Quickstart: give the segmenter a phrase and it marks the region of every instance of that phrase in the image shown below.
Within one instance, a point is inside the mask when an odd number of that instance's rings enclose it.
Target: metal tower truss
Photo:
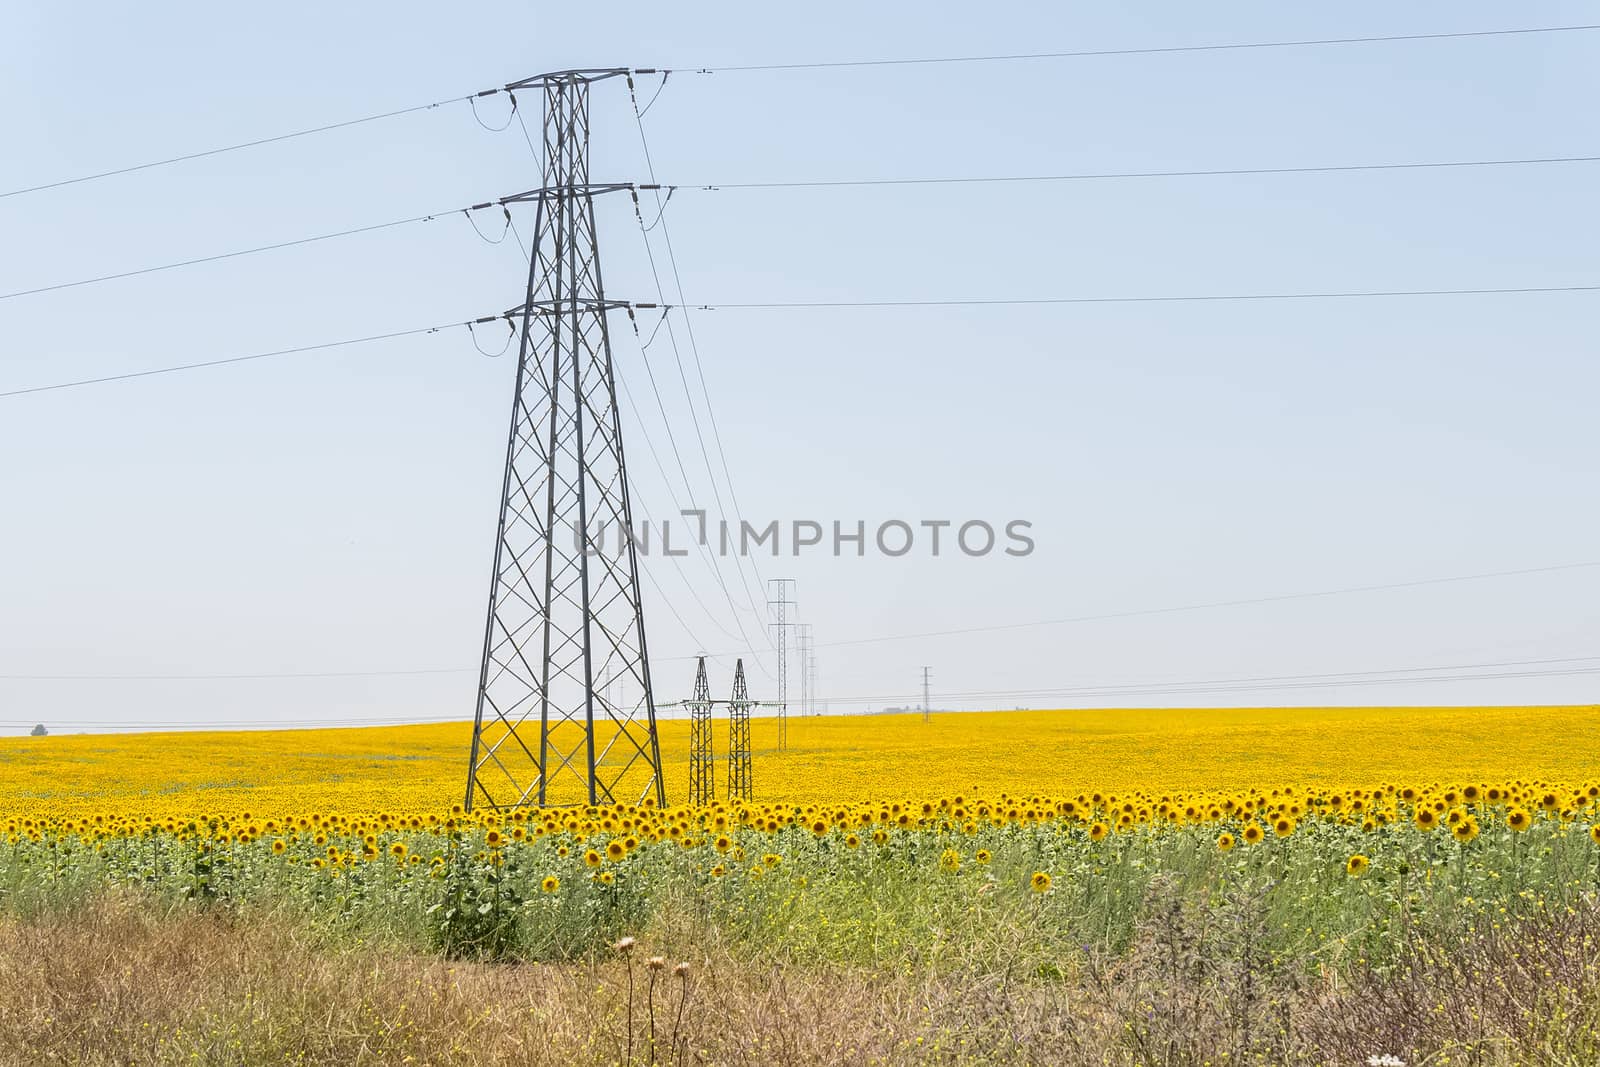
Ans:
[[[728,777],[728,800],[750,802],[753,796],[750,712],[754,704],[749,698],[742,658],[736,662],[736,669],[731,698],[728,703],[729,718]]]
[[[686,702],[691,719],[690,753],[690,774],[689,803],[696,806],[707,806],[715,800],[715,766],[712,721],[712,701],[706,672],[705,657],[700,656],[691,699]]]
[[[511,200],[534,204],[535,219],[525,301],[506,315],[522,327],[466,794],[467,807],[643,801],[665,802],[636,554],[630,538],[603,535],[633,529],[606,313],[627,303],[607,299],[602,284],[593,197],[630,186],[589,182],[589,94],[592,83],[627,73],[621,69],[572,71],[543,75],[511,87],[543,89],[542,187]],[[628,698],[613,704],[602,678],[612,679]]]
[[[785,578],[769,579],[768,609],[771,620],[769,624],[775,633],[777,701],[777,749],[781,751],[787,749],[788,671],[788,631],[793,624],[789,621],[788,611],[794,604],[792,593],[794,580]]]

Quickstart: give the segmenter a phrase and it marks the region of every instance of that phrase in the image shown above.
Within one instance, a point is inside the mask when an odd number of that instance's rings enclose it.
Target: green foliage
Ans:
[[[654,929],[708,938],[743,958],[901,967],[909,960],[950,969],[990,968],[1047,978],[1070,974],[1084,956],[1125,957],[1173,899],[1190,915],[1219,914],[1250,900],[1250,955],[1266,965],[1322,973],[1357,966],[1381,974],[1396,966],[1398,947],[1416,932],[1446,938],[1491,922],[1570,911],[1600,885],[1600,847],[1578,821],[1542,815],[1522,833],[1487,815],[1481,833],[1467,842],[1399,820],[1371,829],[1336,819],[1306,818],[1290,836],[1218,849],[1218,826],[1144,826],[1095,840],[1083,825],[1011,822],[965,830],[934,827],[881,830],[881,842],[835,831],[818,836],[803,827],[729,830],[720,852],[710,837],[647,841],[605,857],[607,837],[562,831],[491,843],[483,827],[393,828],[358,835],[277,826],[255,834],[224,819],[126,835],[20,827],[0,835],[0,906],[20,913],[68,907],[106,886],[129,888],[179,906],[288,911],[320,922],[334,937],[431,949],[452,958],[560,960],[584,956],[626,934]],[[1372,862],[1359,876],[1347,872],[1348,859],[1359,852]],[[1037,893],[1029,883],[1036,871],[1050,875],[1049,890]]]

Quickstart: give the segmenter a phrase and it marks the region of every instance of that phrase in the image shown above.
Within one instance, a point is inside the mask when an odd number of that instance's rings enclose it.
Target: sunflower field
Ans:
[[[271,816],[225,811],[158,816],[110,813],[64,817],[8,816],[0,826],[0,894],[15,907],[37,908],[109,887],[130,887],[180,901],[282,906],[359,932],[427,943],[450,954],[559,958],[579,955],[629,931],[666,921],[695,921],[754,948],[780,944],[786,957],[879,962],[950,939],[949,931],[1026,922],[1040,962],[1082,942],[1117,950],[1128,946],[1157,881],[1216,902],[1239,892],[1260,894],[1272,916],[1263,936],[1282,955],[1313,956],[1326,965],[1383,958],[1396,922],[1463,923],[1574,905],[1600,887],[1600,784],[1506,783],[1194,794],[1142,792],[935,797],[837,805],[742,804],[658,809],[652,805],[485,812],[316,812]]]

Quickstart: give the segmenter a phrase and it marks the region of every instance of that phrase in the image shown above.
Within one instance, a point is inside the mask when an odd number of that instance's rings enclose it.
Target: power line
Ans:
[[[1301,300],[1577,293],[1600,292],[1600,285],[1565,286],[1295,293],[1172,295],[1095,297],[850,301],[818,301],[696,304],[700,310],[781,310],[922,307],[945,306],[1003,306],[1261,301],[1288,301]],[[496,320],[504,316],[490,317],[222,359],[0,392],[0,398],[148,377],[432,332]]]
[[[676,509],[681,515],[684,510],[678,499],[653,441],[646,430],[642,416],[624,379],[619,376],[618,381],[637,423],[637,429],[644,440]],[[690,594],[710,622],[728,638],[748,642],[749,638],[740,626],[737,609],[728,597],[728,601],[736,625],[742,632],[737,636],[727,630],[702,601],[688,577],[677,554],[664,553],[672,561]],[[704,542],[697,538],[695,542],[700,551],[700,557],[712,571],[727,598],[727,591],[720,573],[711,560]],[[630,500],[637,501],[648,525],[652,520],[634,481],[629,477]],[[698,647],[706,647],[691,631],[690,636]],[[661,529],[665,538],[667,528],[664,524]]]
[[[713,614],[694,588],[677,554],[670,554],[666,557],[672,562],[687,591],[705,616],[728,639],[748,641],[748,635],[742,632],[736,635],[726,629]],[[687,625],[672,604],[665,591],[645,566],[640,568],[661,593],[670,611],[678,620],[696,648],[708,647]],[[644,504],[642,496],[638,491],[636,484],[630,476],[628,484],[631,502],[636,503],[648,526],[655,524]]]
[[[1440,683],[1521,678],[1585,676],[1600,673],[1600,668],[1576,668],[1548,666],[1560,664],[1593,663],[1599,656],[1578,657],[1440,665],[1435,666],[1161,683],[1121,683],[1109,685],[1002,690],[974,690],[942,693],[945,698],[964,699],[1041,696],[1114,696],[1177,695],[1397,684]],[[193,727],[198,729],[269,728],[380,725],[431,725],[461,721],[456,719],[409,719],[393,716],[372,717],[266,720],[197,724],[175,721],[129,723],[104,720],[69,720],[63,725],[96,728],[112,727],[139,728]],[[398,672],[333,672],[325,674],[169,676],[175,678],[253,679],[291,677],[362,677],[378,674],[468,673],[454,670]],[[828,696],[829,702],[856,704],[915,698],[921,694],[889,693],[870,695]],[[23,727],[31,724],[26,720],[0,722],[0,726]],[[157,676],[99,676],[105,678],[146,680]],[[1550,669],[1518,670],[1498,669],[1527,666]],[[1427,677],[1403,677],[1399,676],[1433,674]],[[691,655],[674,659],[696,659]]]
[[[787,189],[1049,183],[1079,181],[1190,177],[1276,175],[1541,165],[1600,162],[1600,155],[1533,158],[1230,169],[952,177],[915,177],[863,179],[830,179],[679,185],[665,188],[703,192]],[[427,222],[458,213],[468,213],[506,204],[504,198],[484,203],[172,262],[4,293],[0,293],[0,301],[149,274]],[[713,432],[720,451],[722,442],[713,418]]]
[[[318,133],[331,131],[437,108],[446,104],[470,101],[474,96],[468,95],[369,115],[250,141],[179,155],[147,162],[0,192],[0,199],[69,186],[102,179],[284,141]],[[497,89],[475,94],[476,96],[491,95],[502,90]]]
[[[952,636],[984,632],[993,632],[1180,613],[1414,588],[1500,578],[1566,572],[1582,569],[1600,568],[1600,561],[1584,562],[1385,583],[1342,587],[1331,589],[1216,601],[1023,622],[860,638],[819,643],[818,647],[832,647]]]
[[[1600,673],[1600,668],[1575,669],[1551,666],[1595,662],[1600,656],[1573,657],[1449,664],[1419,667],[1163,682],[1149,682],[994,690],[952,691],[941,695],[952,698],[978,698],[1065,695],[1084,696],[1128,694],[1141,695],[1195,692],[1219,692],[1287,688],[1306,688],[1415,682],[1470,680],[1478,678],[1524,677]],[[1443,675],[1439,677],[1400,677],[1463,671],[1479,672],[1514,667],[1552,667],[1548,670]],[[910,695],[897,693],[870,697],[839,697],[847,702],[905,698]]]
[[[697,68],[695,73],[708,74],[768,71],[805,70],[972,63],[1234,51],[1379,43],[1432,41],[1600,30],[1600,24],[1576,25],[1435,33],[1212,44],[991,55],[975,55],[764,64]]]
[[[856,179],[816,179],[721,183],[679,184],[668,188],[706,192],[729,190],[799,189],[808,188],[941,185],[1007,184],[1201,177],[1314,174],[1551,165],[1600,162],[1600,156],[1543,157],[1296,166],[1181,170],[1067,173],[1057,174],[954,177],[950,176]]]
[[[1418,34],[1176,46],[1009,54],[740,65],[696,68],[701,74],[990,62],[1209,52],[1378,43],[1502,37],[1597,30],[1600,24],[1574,25]],[[252,140],[4,191],[0,191],[0,199],[74,185],[246,149],[415,113],[508,91],[502,87]],[[637,73],[656,72],[640,68]]]
[[[656,382],[656,372],[650,362],[650,344],[638,331],[638,320],[629,308],[629,321],[634,327],[634,335],[638,342],[638,357],[645,368],[646,377],[650,383],[650,390],[656,400],[656,407],[661,413],[662,427],[667,430],[667,441],[672,449],[672,457],[677,464],[679,474],[683,479],[683,489],[693,505],[694,500],[694,486],[690,484],[690,477],[683,461],[682,451],[678,451],[678,439],[672,430],[672,419],[667,418],[667,408],[661,397],[661,389]],[[672,486],[672,481],[667,475],[666,467],[661,461],[661,454],[645,428],[645,420],[634,402],[634,395],[627,385],[626,379],[618,378],[621,383],[623,395],[638,422],[638,429],[645,439],[645,444],[656,464],[656,469],[661,470],[661,480],[679,514],[683,515],[683,504],[678,503],[678,493]],[[698,545],[699,553],[715,578],[733,619],[734,629],[740,630],[738,639],[749,645],[750,637],[739,614],[739,607],[733,604],[733,599],[722,573],[707,549],[705,542],[697,536],[693,543]],[[683,565],[674,556],[672,560],[691,595],[717,629],[733,637],[704,605],[688,579],[688,574],[683,573]],[[510,229],[517,237],[517,245],[528,263],[528,267],[533,267],[533,248],[525,243],[514,222],[509,222]],[[539,173],[544,173],[544,164],[538,150],[533,147],[533,139],[527,137],[528,129],[523,124],[523,135],[528,143],[528,152],[541,169]],[[661,278],[656,277],[656,289],[665,300],[667,295],[661,292]],[[650,254],[650,239],[646,234],[645,241],[645,253]],[[678,373],[682,376],[683,365],[682,357],[678,357]],[[766,668],[759,660],[754,663],[765,672]],[[629,483],[629,492],[634,491],[634,484],[631,477]],[[697,637],[693,641],[701,648],[705,648]],[[672,336],[672,328],[667,324],[667,336]],[[651,274],[654,274],[654,259],[651,258]],[[674,355],[677,355],[677,341],[674,341]],[[662,536],[666,536],[666,526],[662,526]],[[688,624],[683,629],[688,633]],[[637,205],[637,194],[635,194],[635,205]],[[689,383],[685,382],[685,393]],[[693,403],[691,403],[691,413],[693,413]],[[666,592],[662,592],[662,597],[666,597]]]
[[[477,322],[494,321],[494,316],[486,319],[464,321],[301,346],[193,363],[169,366],[94,378],[55,383],[0,392],[0,398],[12,397],[143,378],[235,364],[264,359],[431,333]]]
[[[1122,611],[1053,619],[820,642],[811,647],[838,647],[885,642],[923,639],[1162,615],[1424,587],[1456,583],[1567,572],[1600,567],[1600,561],[1581,562],[1384,583],[1349,586],[1330,589]],[[425,670],[343,672],[164,675],[0,675],[0,680],[231,680],[262,678],[371,677],[389,675],[464,673],[466,669],[441,668]],[[1434,670],[1453,670],[1473,666],[1491,667],[1586,660],[1600,657],[1580,657],[1570,660],[1546,660],[1402,669],[1397,673]],[[703,655],[724,658],[756,652],[747,648]],[[662,662],[687,661],[698,657],[692,656],[652,657]],[[1286,679],[1334,677],[1330,674],[1275,676]],[[1350,674],[1376,674],[1385,672],[1363,671]],[[886,699],[881,696],[860,699]]]
[[[1563,669],[1475,673],[1399,678],[1361,678],[1320,682],[1291,682],[1253,685],[1205,684],[1165,687],[1119,687],[1109,692],[1102,689],[1075,689],[973,692],[966,694],[944,694],[971,700],[1013,699],[1020,697],[1063,697],[1090,700],[1098,698],[1159,697],[1265,692],[1302,689],[1332,689],[1378,685],[1404,685],[1507,680],[1512,679],[1586,676],[1600,674],[1600,668]],[[892,700],[914,700],[917,694],[901,693],[875,696],[849,697],[829,696],[831,702],[846,704],[869,704]]]
[[[1047,183],[1078,181],[1227,176],[1276,175],[1543,165],[1600,162],[1600,155],[1508,159],[1433,161],[1315,166],[1024,175],[850,179],[827,179],[674,185],[665,188],[703,192],[787,189]],[[506,197],[494,201],[262,245],[136,269],[3,293],[0,300],[10,299],[127,278],[426,222],[458,213],[468,213],[506,204]],[[720,451],[722,442],[713,421],[713,429]]]
[[[1562,286],[1305,292],[1299,293],[1206,294],[1083,297],[964,299],[923,299],[847,301],[735,302],[694,305],[700,310],[773,310],[985,306],[1175,303],[1319,300],[1568,293],[1600,291],[1600,285]]]
[[[0,294],[0,300],[4,300],[150,274],[185,267],[216,262],[264,252],[306,245],[323,241],[385,230],[412,224],[429,222],[440,217],[461,212],[465,213],[493,206],[500,206],[501,200],[463,208],[455,208],[445,211],[384,222],[179,261],[126,271],[80,279]]]
[[[322,679],[418,676],[472,673],[470,668],[438,668],[364,671],[286,672],[218,673],[192,674],[83,674],[71,675],[49,674],[0,674],[0,680],[15,681],[209,681]]]
[[[712,469],[697,410],[688,383],[679,346],[669,317],[664,322],[686,397],[690,416],[720,515],[726,513],[716,475]],[[720,452],[721,442],[705,381],[689,315],[683,314],[684,323],[707,411]],[[681,308],[685,296],[665,217],[665,206],[658,188],[656,192],[658,215]],[[636,191],[633,200],[653,280],[660,300],[664,304],[667,298],[658,269],[647,226],[639,209]],[[647,139],[630,75],[628,84],[647,170],[655,184],[655,173]],[[734,554],[735,567],[752,611],[759,619],[760,613],[750,589],[742,554]],[[730,497],[734,499],[734,517],[742,521],[731,481],[728,477],[725,456],[723,452],[724,479],[728,481]],[[753,560],[750,569],[756,570],[758,583],[761,578]]]

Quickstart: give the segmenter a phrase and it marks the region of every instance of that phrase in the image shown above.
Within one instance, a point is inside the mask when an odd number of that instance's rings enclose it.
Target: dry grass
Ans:
[[[632,1063],[650,1063],[650,971],[643,943],[629,956],[569,965],[465,965],[373,947],[336,950],[293,922],[187,911],[168,918],[130,900],[104,900],[72,915],[0,920],[0,1063],[21,1065],[312,1064],[406,1064],[519,1065],[628,1062],[629,967],[634,981]],[[918,1060],[931,991],[906,978],[885,980],[837,970],[822,980],[794,975],[779,967],[694,959],[688,979],[674,977],[672,957],[655,977],[656,1061],[663,1063],[893,1064]],[[675,1025],[679,999],[687,997],[681,1024]]]
[[[1587,1064],[1600,1061],[1600,963],[1595,954],[1600,912],[1552,917],[1447,947],[1420,943],[1402,968],[1339,985],[1250,956],[1248,900],[1207,924],[1176,905],[1159,909],[1135,950],[1118,960],[1081,960],[1049,976],[920,964],[889,974],[842,967],[803,969],[735,959],[719,950],[692,959],[688,978],[648,967],[651,944],[583,963],[547,965],[457,964],[374,945],[339,948],[313,927],[282,918],[190,909],[165,915],[132,898],[104,898],[72,914],[0,919],[0,1065],[482,1064],[815,1064],[1004,1063],[1097,1065],[1242,1063],[1361,1064],[1372,1053],[1399,1053],[1409,1064]]]

